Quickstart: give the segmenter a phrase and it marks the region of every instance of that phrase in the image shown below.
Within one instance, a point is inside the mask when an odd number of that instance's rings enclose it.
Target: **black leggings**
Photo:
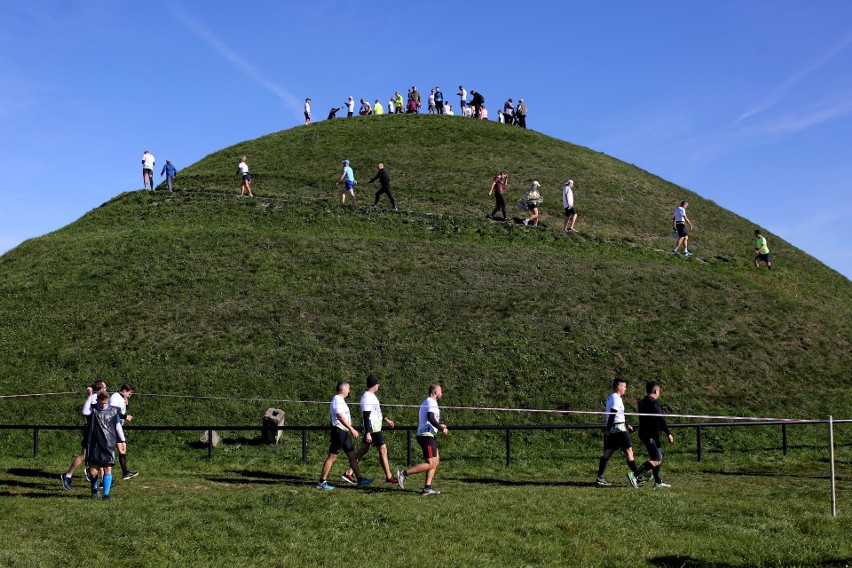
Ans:
[[[386,193],[390,201],[393,208],[396,209],[395,201],[390,191],[390,188],[381,188],[375,195],[375,200],[374,205],[378,204],[381,193]]]
[[[505,200],[502,193],[495,191],[496,204],[494,209],[491,213],[490,217],[492,217],[499,211],[497,210],[502,210],[504,221],[507,217],[506,210],[506,205]]]

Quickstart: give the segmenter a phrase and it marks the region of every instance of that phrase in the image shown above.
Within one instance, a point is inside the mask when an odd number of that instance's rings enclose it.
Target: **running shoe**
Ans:
[[[595,484],[600,487],[607,487],[612,486],[612,483],[607,480],[602,476],[598,476],[596,480]]]
[[[91,498],[93,499],[97,499],[99,496],[99,492],[97,489],[93,489],[91,493]]]
[[[662,481],[659,482],[655,483],[654,488],[654,490],[664,488],[669,488],[672,486]]]
[[[636,475],[632,472],[634,471],[628,471],[627,473],[627,477],[629,482],[633,488],[637,488],[638,486],[638,481]]]
[[[646,472],[637,477],[637,482],[640,486],[641,485],[645,484],[652,479],[652,477],[650,473]]]
[[[129,480],[138,475],[138,472],[130,471],[129,471],[123,475],[122,478],[124,480]]]
[[[357,482],[357,487],[361,488],[366,486],[374,482],[375,480],[374,478],[370,477],[364,477]]]
[[[397,478],[391,477],[392,478],[387,478],[385,482],[386,485],[398,485],[399,482]]]
[[[86,467],[84,471],[85,478],[88,483],[90,483],[92,482],[92,478],[89,471],[88,467]]]
[[[358,481],[352,474],[344,473],[341,477],[342,480],[352,485],[357,485]]]
[[[105,494],[102,499],[103,500],[110,500],[110,495],[106,494]]]
[[[406,477],[406,475],[405,470],[397,470],[396,475],[397,481],[400,488],[400,489],[404,489],[404,485]]]
[[[692,256],[693,253],[689,252],[690,251],[685,251],[684,253],[684,257],[688,257]]]
[[[72,490],[71,477],[66,475],[67,474],[62,474],[61,477],[63,488],[66,490]]]
[[[335,488],[326,481],[321,481],[323,482],[317,482],[315,485],[316,488],[326,490],[334,490]]]
[[[421,495],[425,496],[432,495],[439,495],[440,491],[434,489],[434,488],[430,487],[426,487],[421,491]]]

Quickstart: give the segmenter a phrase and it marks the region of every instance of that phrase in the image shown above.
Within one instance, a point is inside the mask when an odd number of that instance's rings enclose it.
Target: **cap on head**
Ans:
[[[342,163],[346,165],[349,165],[350,163],[348,159],[347,160],[343,160]]]
[[[540,187],[540,183],[537,181],[533,181],[533,186],[538,187]]]
[[[367,379],[367,387],[368,389],[373,387],[379,384],[379,379],[378,377],[374,375],[370,375]]]

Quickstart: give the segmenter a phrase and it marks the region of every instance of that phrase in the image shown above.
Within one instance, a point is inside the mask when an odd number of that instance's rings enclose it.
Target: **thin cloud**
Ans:
[[[752,136],[789,134],[798,132],[852,113],[852,101],[828,108],[820,109],[804,115],[783,117],[759,124],[745,130],[746,134]]]
[[[175,18],[182,22],[186,27],[223,57],[256,83],[276,95],[286,107],[298,116],[302,114],[302,106],[297,98],[284,87],[269,79],[249,62],[237,54],[224,42],[217,37],[199,20],[190,14],[178,3],[167,2],[165,5]]]
[[[814,62],[791,75],[779,85],[762,101],[753,107],[744,112],[737,118],[736,122],[740,122],[748,118],[764,111],[771,107],[782,99],[790,89],[791,89],[805,77],[830,61],[852,43],[852,32],[851,32],[832,49]]]

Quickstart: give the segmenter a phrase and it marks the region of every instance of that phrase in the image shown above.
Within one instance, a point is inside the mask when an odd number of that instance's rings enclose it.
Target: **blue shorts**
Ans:
[[[355,186],[355,185],[354,181],[345,180],[345,186],[346,190],[352,190]]]
[[[755,260],[759,260],[767,263],[767,264],[771,262],[770,252],[765,254],[757,254]]]

